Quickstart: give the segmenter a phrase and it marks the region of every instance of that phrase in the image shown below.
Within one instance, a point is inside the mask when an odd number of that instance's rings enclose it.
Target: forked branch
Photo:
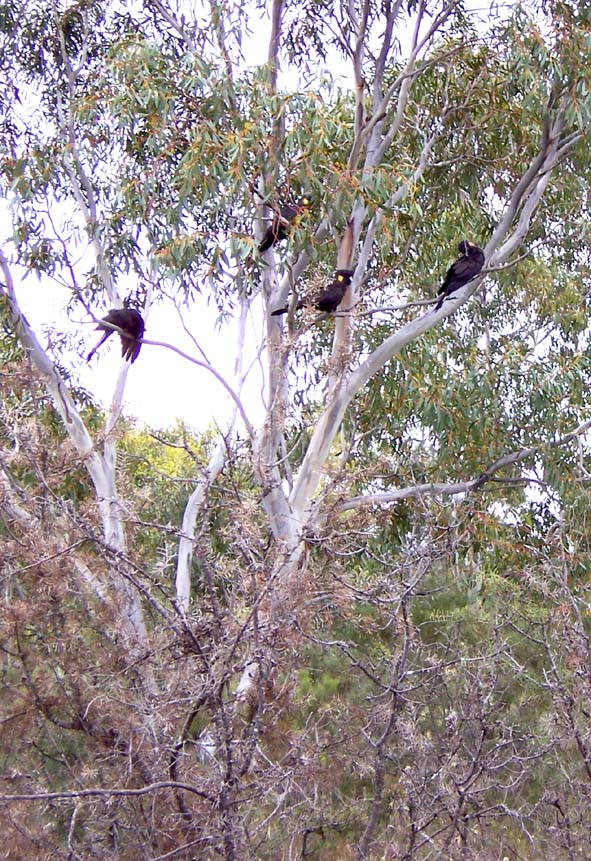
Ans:
[[[290,499],[294,517],[303,526],[307,511],[320,480],[324,464],[348,406],[363,386],[406,346],[437,324],[442,318],[455,312],[477,290],[482,279],[477,278],[435,313],[430,310],[401,327],[370,354],[331,394],[328,405],[318,422],[297,476]],[[571,138],[571,144],[566,146],[560,139],[564,119],[560,113],[552,123],[544,121],[540,147],[523,176],[516,185],[505,207],[505,212],[485,249],[489,265],[499,266],[505,261],[525,237],[557,161],[559,148],[563,159],[578,138]],[[517,215],[517,224],[512,228]]]

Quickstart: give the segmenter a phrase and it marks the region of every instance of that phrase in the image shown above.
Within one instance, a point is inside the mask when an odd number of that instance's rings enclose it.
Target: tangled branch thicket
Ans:
[[[483,861],[580,857],[587,852],[591,779],[589,605],[588,155],[585,138],[591,113],[588,14],[575,2],[491,10],[485,21],[457,2],[395,2],[211,4],[197,11],[152,0],[127,7],[92,0],[66,5],[53,0],[13,1],[1,9],[0,177],[13,225],[0,250],[0,382],[1,734],[0,821],[5,856],[12,859],[145,859]],[[119,367],[106,413],[82,384],[82,339],[37,327],[23,287],[30,272],[39,276],[39,304],[56,284],[68,291],[67,317],[99,319],[126,298],[149,322],[139,359]],[[123,416],[124,392],[135,374],[155,398],[168,353],[193,375],[176,379],[180,401],[204,404],[201,373],[215,379],[231,407],[229,417],[199,434],[178,423],[155,432]],[[434,310],[433,302],[460,239],[485,248],[483,271]],[[304,195],[313,202],[262,257],[256,250],[273,214]],[[332,282],[338,269],[354,273],[334,316],[297,306]],[[219,310],[220,344],[235,351],[231,375],[197,322],[205,302]],[[268,53],[250,68],[244,56],[263,10],[269,14]],[[159,337],[160,312],[167,309],[180,321],[173,338]],[[335,84],[337,60],[352,69],[353,89]]]

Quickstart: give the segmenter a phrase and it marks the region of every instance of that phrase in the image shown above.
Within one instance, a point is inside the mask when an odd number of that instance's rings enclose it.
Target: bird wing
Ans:
[[[145,326],[142,316],[134,309],[127,309],[127,319],[125,325],[121,327],[125,329],[126,335],[121,334],[122,350],[123,357],[129,360],[133,363],[138,357],[141,347],[139,340],[144,336]]]
[[[330,312],[336,309],[343,299],[348,286],[346,281],[336,280],[321,293],[315,303],[316,307],[320,310]]]
[[[103,328],[104,330],[115,331],[106,327],[101,325],[101,323],[106,323],[123,329],[127,329],[128,319],[128,313],[127,309],[111,309],[105,317],[100,322],[98,328]]]
[[[283,217],[283,209],[281,214],[275,213],[271,224],[266,229],[258,246],[259,253],[263,253],[273,246],[273,245],[286,237],[286,233],[282,222],[288,224],[289,220]]]
[[[479,272],[482,267],[482,264],[478,265],[479,262],[469,257],[461,257],[452,267],[454,271],[453,275],[453,279],[461,284],[466,283],[474,277]]]
[[[144,321],[139,312],[135,311],[127,326],[127,331],[137,339],[142,338],[144,334],[145,330],[145,326]]]
[[[438,294],[448,292],[452,292],[472,279],[481,267],[475,269],[475,261],[471,260],[468,256],[462,256],[450,267],[441,286],[438,291]]]
[[[280,217],[281,221],[291,224],[295,219],[300,212],[303,207],[297,207],[289,204],[284,206],[280,210]]]
[[[438,295],[439,294],[445,293],[452,282],[454,277],[455,269],[456,264],[453,264],[448,270],[446,274],[445,278],[438,291]]]
[[[125,335],[121,335],[122,352],[122,356],[125,360],[129,360],[132,364],[137,358],[141,348],[141,343],[131,336]]]
[[[258,246],[259,253],[263,253],[277,243],[286,238],[289,227],[294,224],[301,212],[305,209],[305,205],[296,205],[288,204],[281,207],[279,211],[274,211],[272,222],[266,229]]]
[[[145,326],[142,316],[136,309],[125,308],[123,309],[112,309],[102,321],[118,327],[122,350],[122,357],[127,360],[134,362],[138,355],[142,344],[137,341],[144,336]],[[114,330],[107,330],[105,337],[106,338]]]

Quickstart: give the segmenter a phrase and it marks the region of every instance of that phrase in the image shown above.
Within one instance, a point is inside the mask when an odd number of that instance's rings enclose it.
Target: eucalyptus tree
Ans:
[[[24,671],[22,689],[40,714],[46,755],[60,765],[38,782],[19,772],[19,791],[3,793],[10,803],[76,798],[60,815],[52,840],[77,857],[90,857],[94,845],[116,857],[303,857],[484,858],[496,820],[512,823],[507,841],[495,831],[494,850],[521,851],[535,831],[556,854],[580,845],[587,820],[578,807],[576,826],[561,795],[559,839],[553,835],[539,785],[572,741],[589,766],[567,659],[547,629],[548,613],[570,601],[580,649],[586,644],[580,597],[569,587],[563,552],[584,545],[588,368],[586,302],[588,214],[589,18],[575,3],[509,8],[482,16],[459,2],[210,3],[199,8],[151,0],[126,7],[90,0],[69,5],[37,1],[3,6],[2,175],[13,227],[0,255],[4,320],[25,353],[31,390],[42,388],[60,422],[55,455],[90,481],[73,501],[35,455],[36,490],[31,490],[7,432],[2,467],[4,514],[15,535],[44,535],[48,507],[55,525],[43,554],[11,555],[8,590],[12,600],[35,590],[26,572],[68,559],[68,615],[84,645],[78,657],[41,648],[30,614],[7,627],[6,650]],[[210,373],[233,402],[232,416],[204,448],[180,433],[167,442],[181,452],[187,494],[181,515],[159,489],[157,507],[143,489],[160,481],[155,472],[117,466],[123,396],[130,365],[122,361],[103,426],[63,370],[67,357],[45,349],[19,305],[19,281],[28,269],[68,287],[72,315],[101,304],[118,308],[131,284],[147,318],[171,302],[185,319],[204,297],[218,307],[221,327],[236,320],[234,376],[227,380],[193,334],[194,355],[146,338],[141,352],[175,349],[196,374]],[[486,260],[482,273],[435,309],[437,292],[460,239],[483,246]],[[493,577],[530,584],[534,616],[521,623],[517,587],[497,613],[480,593]],[[354,273],[337,313],[327,316],[297,306],[331,282],[337,269]],[[283,205],[311,199],[282,242],[259,255],[258,242]],[[544,671],[522,690],[506,668],[531,668],[539,658],[534,643],[544,655]],[[563,736],[535,723],[534,707],[571,727]],[[263,375],[258,402],[242,394],[254,367]],[[49,666],[56,685],[40,686],[27,668]],[[97,679],[83,664],[100,641],[101,669]],[[564,524],[573,493],[581,511],[571,534]],[[251,60],[263,25],[269,33],[264,57]],[[33,845],[40,838],[42,814],[27,823]],[[466,604],[466,584],[479,590],[478,611]],[[153,529],[160,538],[159,555],[145,552]],[[100,799],[127,798],[117,813]],[[81,761],[88,781],[73,778]],[[462,608],[471,617],[456,631]],[[58,645],[61,621],[50,628]]]

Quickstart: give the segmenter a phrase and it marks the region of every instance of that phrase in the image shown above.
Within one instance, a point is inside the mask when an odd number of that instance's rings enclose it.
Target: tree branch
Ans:
[[[148,339],[141,339],[141,343],[153,346],[158,346],[170,350],[199,367],[203,368],[212,374],[215,378],[223,387],[234,402],[244,424],[246,430],[250,438],[254,440],[256,435],[254,428],[247,416],[239,396],[219,372],[208,362],[197,359],[173,345],[166,342],[156,341]]]
[[[371,505],[382,505],[400,501],[409,498],[419,498],[423,496],[447,496],[462,493],[469,493],[479,489],[492,480],[501,469],[519,463],[532,457],[549,447],[555,448],[564,445],[585,433],[591,426],[591,419],[579,425],[576,429],[549,443],[542,443],[507,454],[497,460],[477,478],[462,482],[450,483],[433,483],[413,486],[393,491],[359,496],[355,497],[337,506],[336,511],[341,512],[357,509]],[[527,482],[531,479],[521,476],[518,480]]]
[[[213,804],[217,803],[215,798],[191,785],[172,781],[160,781],[135,789],[117,789],[95,788],[47,793],[28,793],[6,794],[0,795],[0,803],[7,803],[17,801],[39,800],[46,801],[96,797],[138,797],[169,788],[183,790],[206,800]]]
[[[429,311],[406,324],[388,338],[368,356],[330,396],[328,406],[318,421],[296,479],[290,498],[293,514],[296,520],[303,522],[307,508],[319,482],[323,466],[348,405],[358,392],[387,362],[400,353],[403,348],[463,305],[478,288],[482,280],[482,276],[472,281],[444,304],[439,311]],[[558,131],[562,129],[562,117],[558,116],[553,125],[551,134],[548,119],[544,120],[540,149],[512,193],[503,216],[485,249],[489,265],[500,266],[526,234],[531,220],[550,178],[551,170],[544,170],[547,162],[555,163],[555,156],[558,143]],[[509,232],[514,219],[521,208],[521,213],[517,226],[501,248],[496,250]]]
[[[95,446],[57,369],[46,354],[25,317],[20,310],[15,292],[13,279],[7,259],[0,248],[0,265],[5,281],[4,295],[8,301],[9,312],[15,333],[42,379],[54,405],[75,448],[83,458],[84,464],[90,475],[96,494],[106,542],[120,550],[124,548],[123,532],[118,501],[115,491],[113,473],[96,450]],[[123,617],[130,624],[136,639],[141,643],[145,643],[147,635],[141,606],[137,594],[122,581],[116,584],[124,611]]]
[[[194,540],[197,517],[204,503],[208,489],[221,471],[226,459],[228,437],[232,432],[239,409],[241,391],[246,377],[243,373],[242,361],[248,309],[248,303],[244,301],[241,307],[241,316],[234,368],[234,376],[237,381],[237,386],[235,406],[224,433],[219,440],[207,466],[204,476],[193,491],[185,507],[182,523],[182,534],[179,544],[175,586],[178,604],[183,613],[187,613],[190,605],[190,590]]]

